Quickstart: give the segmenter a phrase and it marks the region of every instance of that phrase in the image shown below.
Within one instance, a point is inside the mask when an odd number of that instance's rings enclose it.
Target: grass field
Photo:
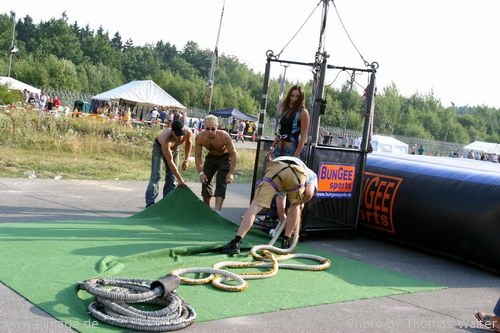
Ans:
[[[52,116],[41,116],[37,112],[20,109],[0,109],[0,177],[15,178],[26,177],[49,178],[61,177],[67,179],[118,180],[148,180],[150,172],[150,159],[152,142],[161,129],[157,127],[130,127],[117,122],[110,122],[84,118],[56,118]],[[255,149],[239,149],[237,167],[235,173],[235,182],[247,183],[252,181]],[[198,181],[198,175],[193,161],[182,174],[186,181]],[[184,156],[183,148],[180,157]],[[190,155],[194,156],[194,148]]]

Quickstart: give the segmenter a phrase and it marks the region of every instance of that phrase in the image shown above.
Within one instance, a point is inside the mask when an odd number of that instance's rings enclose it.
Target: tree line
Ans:
[[[188,108],[207,109],[205,94],[213,50],[202,49],[195,41],[189,41],[181,48],[162,40],[155,43],[136,46],[131,38],[124,40],[118,31],[112,37],[101,25],[96,31],[87,25],[83,27],[76,22],[70,23],[64,11],[60,17],[37,23],[28,15],[23,18],[15,18],[10,13],[0,14],[0,73],[6,76],[8,71],[12,33],[15,24],[15,46],[20,50],[12,56],[11,77],[35,86],[58,91],[69,91],[90,94],[98,94],[133,80],[152,80]],[[425,94],[416,93],[409,97],[401,96],[396,85],[392,84],[385,87],[379,87],[375,101],[374,132],[387,135],[400,135],[465,144],[476,140],[500,143],[500,109],[484,106],[460,106],[444,107],[439,99],[431,93]],[[217,67],[212,99],[212,109],[234,107],[249,114],[258,115],[263,83],[263,74],[252,70],[235,56],[220,54],[217,61]],[[361,130],[364,107],[364,97],[346,81],[341,88],[325,87],[326,110],[321,119],[321,126]],[[274,118],[281,83],[273,78],[270,83],[267,116]],[[312,82],[287,82],[286,87],[300,83],[310,95],[312,91]],[[309,97],[308,109],[312,108]]]

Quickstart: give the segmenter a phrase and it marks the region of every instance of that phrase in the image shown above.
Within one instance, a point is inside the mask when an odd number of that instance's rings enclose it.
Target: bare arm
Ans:
[[[273,154],[279,141],[277,135],[275,135],[275,137],[270,147],[270,149],[268,153],[269,160],[275,159],[274,158],[274,154]]]
[[[199,173],[203,171],[203,167],[202,152],[203,147],[202,143],[203,139],[203,133],[199,133],[195,138],[195,147],[194,151],[195,159],[195,166],[198,172]]]
[[[236,167],[237,161],[237,153],[234,146],[230,136],[231,135],[227,134],[225,142],[226,148],[230,156],[230,168],[226,178],[226,180],[229,184],[233,181],[233,177],[234,171]]]
[[[293,156],[295,157],[299,157],[302,150],[308,138],[309,127],[310,123],[310,119],[308,111],[306,109],[302,109],[304,110],[301,110],[300,119],[301,121],[300,136],[297,148]]]
[[[204,183],[206,180],[205,175],[201,172],[203,172],[203,168],[202,151],[203,146],[202,144],[204,133],[203,135],[203,132],[198,134],[195,138],[195,147],[194,151],[195,157],[195,166],[199,174],[200,182]]]
[[[185,158],[182,164],[182,170],[186,170],[188,166],[188,162],[191,150],[192,142],[192,133],[190,129],[185,128],[185,131],[186,133],[180,143],[185,142],[185,150],[184,154]]]

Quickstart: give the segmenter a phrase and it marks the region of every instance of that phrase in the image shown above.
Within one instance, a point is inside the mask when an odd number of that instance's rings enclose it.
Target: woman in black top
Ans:
[[[305,96],[304,89],[300,86],[295,85],[288,91],[287,95],[282,104],[281,118],[279,123],[278,132],[273,143],[272,143],[269,154],[272,159],[279,156],[290,156],[299,157],[307,139],[309,130],[310,120],[309,114],[305,106]]]

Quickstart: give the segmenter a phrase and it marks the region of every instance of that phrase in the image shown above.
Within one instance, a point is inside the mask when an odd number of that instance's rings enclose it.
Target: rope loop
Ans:
[[[210,283],[216,288],[225,291],[239,292],[247,289],[248,287],[246,280],[261,279],[272,277],[276,275],[280,269],[286,269],[312,271],[319,271],[328,269],[332,264],[330,260],[317,255],[305,254],[292,254],[298,242],[298,232],[295,232],[290,248],[283,249],[273,246],[275,242],[284,228],[285,222],[280,222],[277,227],[273,238],[268,245],[256,245],[250,249],[250,253],[256,261],[250,262],[228,261],[220,262],[213,265],[213,267],[183,268],[172,271],[170,274],[178,276],[181,282],[187,284],[206,284]],[[253,268],[270,268],[270,270],[236,274],[222,268]],[[312,260],[320,263],[315,265],[299,264],[285,264],[280,262],[295,258],[299,258]],[[210,275],[200,278],[188,278],[181,275],[189,273],[205,273]]]

